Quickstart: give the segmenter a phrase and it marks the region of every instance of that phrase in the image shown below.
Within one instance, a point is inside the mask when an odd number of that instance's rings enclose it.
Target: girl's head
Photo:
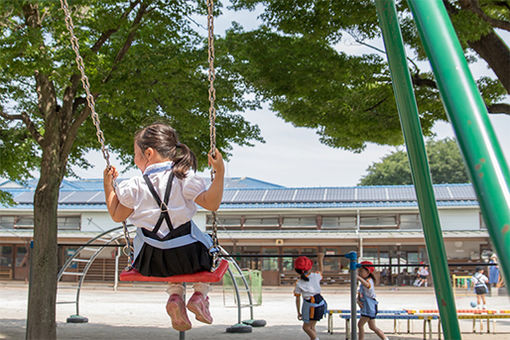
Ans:
[[[476,272],[483,273],[484,272],[484,268],[480,266],[479,266],[477,267],[476,268]]]
[[[173,169],[175,176],[181,179],[186,177],[187,173],[190,168],[196,170],[197,166],[196,158],[192,151],[184,144],[180,143],[176,131],[168,125],[160,123],[154,123],[138,131],[135,135],[134,141],[135,155],[135,163],[142,172],[151,164],[170,159],[173,163]]]
[[[361,266],[359,270],[359,273],[361,277],[366,279],[366,278],[370,277],[375,283],[375,277],[373,274],[373,273],[375,269],[372,262],[368,261],[362,261],[360,264]]]
[[[305,281],[309,281],[309,279],[306,275],[312,268],[313,267],[313,263],[308,257],[304,256],[299,256],[294,262],[294,266],[295,270],[299,275],[300,273],[300,278],[304,280]]]

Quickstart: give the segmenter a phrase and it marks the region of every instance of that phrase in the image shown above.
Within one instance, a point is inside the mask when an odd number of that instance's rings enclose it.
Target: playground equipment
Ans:
[[[427,55],[431,63],[448,116],[453,125],[454,130],[473,182],[485,221],[501,262],[507,282],[510,277],[510,174],[500,148],[488,119],[487,110],[470,73],[460,45],[443,3],[438,0],[429,1],[409,0],[408,1]],[[418,111],[406,59],[405,51],[394,0],[376,0],[376,5],[385,45],[399,114],[409,157],[434,283],[437,303],[446,339],[461,339],[452,289],[447,269],[446,256],[429,170],[419,118]]]
[[[408,0],[409,5],[435,76],[449,119],[452,123],[454,130],[471,177],[490,236],[495,246],[506,281],[510,283],[510,177],[509,170],[488,119],[487,110],[470,73],[460,45],[443,4],[440,0],[423,1],[419,0]],[[426,155],[416,102],[407,63],[394,0],[376,0],[376,6],[381,26],[393,83],[396,100],[409,157],[428,252],[439,312],[446,339],[461,339],[451,282],[449,278],[445,250]],[[211,134],[211,145],[214,146],[215,131],[214,126],[215,113],[214,106],[214,51],[212,29],[212,0],[208,0],[209,52],[209,87]],[[91,109],[94,122],[98,130],[98,136],[108,166],[109,162],[97,115],[93,108],[93,99],[88,90],[88,82],[83,72],[83,61],[81,60],[82,79],[88,95],[87,99]],[[356,339],[356,300],[352,297],[351,304],[352,339]],[[356,253],[351,255],[351,290],[356,281]],[[76,41],[73,46],[80,60]],[[126,240],[129,250],[129,239],[126,235]],[[217,232],[214,226],[214,238]]]
[[[88,318],[80,314],[80,293],[87,274],[94,261],[100,254],[104,250],[112,247],[119,250],[124,246],[124,231],[122,226],[120,226],[109,230],[91,239],[85,244],[78,247],[75,252],[69,255],[58,274],[58,279],[59,283],[64,277],[78,277],[75,288],[76,290],[76,298],[72,301],[58,301],[58,294],[57,297],[57,304],[74,304],[76,313],[67,318],[67,323],[84,323],[88,322]],[[250,287],[243,275],[242,271],[237,264],[224,249],[220,248],[221,255],[226,258],[225,262],[231,264],[225,268],[231,280],[236,283],[233,286],[236,297],[238,313],[238,322],[232,326],[227,328],[226,332],[233,333],[248,333],[252,331],[252,327],[263,327],[267,323],[263,320],[258,320],[254,319],[253,306]],[[114,283],[114,291],[118,286],[118,281],[120,251],[116,251]],[[250,319],[242,320],[241,315],[241,307],[250,307]],[[245,306],[241,306],[241,291],[245,292],[248,298],[249,304]],[[132,226],[128,226],[128,235],[133,236],[136,231],[136,227]],[[239,279],[234,281],[234,277]]]

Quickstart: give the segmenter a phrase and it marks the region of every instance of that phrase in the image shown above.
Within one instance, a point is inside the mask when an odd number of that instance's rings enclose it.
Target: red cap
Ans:
[[[366,269],[371,273],[373,273],[375,269],[373,266],[373,263],[370,261],[363,261],[359,264],[364,268]]]
[[[307,271],[311,269],[313,265],[313,263],[308,257],[304,256],[300,256],[294,261],[294,265],[295,269],[301,270],[303,271]]]

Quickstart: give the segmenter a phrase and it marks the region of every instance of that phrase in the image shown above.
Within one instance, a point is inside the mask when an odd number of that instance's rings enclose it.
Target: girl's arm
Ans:
[[[367,288],[370,288],[371,286],[371,285],[369,281],[364,279],[360,276],[358,274],[358,279],[361,283],[361,284]]]
[[[212,211],[216,211],[219,207],[221,203],[223,193],[224,175],[224,165],[222,156],[218,149],[215,149],[215,159],[210,152],[208,156],[209,160],[209,164],[215,172],[214,178],[208,190],[204,191],[195,198],[195,203],[196,203],[205,209]]]
[[[296,305],[298,317],[299,320],[303,319],[302,318],[302,316],[300,312],[301,311],[300,308],[300,295],[296,295]]]
[[[113,182],[118,176],[118,171],[112,166],[104,170],[104,185],[105,199],[108,211],[110,215],[114,222],[121,222],[125,220],[130,216],[133,211],[133,209],[126,207],[120,203],[113,187]]]

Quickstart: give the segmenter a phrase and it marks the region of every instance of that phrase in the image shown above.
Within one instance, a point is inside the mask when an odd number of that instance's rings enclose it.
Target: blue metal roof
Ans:
[[[382,186],[288,188],[250,178],[230,178],[225,181],[230,184],[225,186],[222,208],[227,209],[284,208],[345,208],[368,207],[417,207],[414,185]],[[102,179],[86,179],[88,180],[75,181],[63,180],[61,187],[59,201],[59,209],[105,209]],[[442,184],[434,186],[435,197],[439,206],[473,206],[478,205],[476,196],[471,184]],[[35,183],[35,179],[22,188],[9,182],[0,183],[0,189],[12,194],[14,201],[18,203],[17,208],[27,208],[32,206]]]

